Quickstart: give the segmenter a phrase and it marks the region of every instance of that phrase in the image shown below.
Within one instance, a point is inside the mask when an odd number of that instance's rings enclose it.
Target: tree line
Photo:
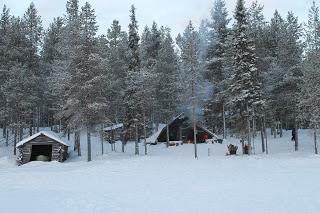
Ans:
[[[283,18],[277,10],[269,21],[263,16],[263,6],[256,2],[246,9],[244,0],[238,0],[232,19],[227,10],[225,0],[215,0],[211,12],[211,18],[203,20],[198,30],[190,20],[184,32],[173,38],[168,27],[160,26],[155,22],[150,26],[145,26],[140,36],[138,20],[136,18],[136,8],[132,6],[129,12],[129,24],[127,30],[123,28],[117,19],[113,21],[106,34],[99,35],[95,12],[91,5],[87,3],[80,7],[78,0],[67,0],[65,15],[54,19],[48,29],[43,29],[42,22],[35,6],[32,2],[22,18],[10,14],[10,10],[4,5],[1,16],[0,32],[0,123],[5,138],[12,132],[15,142],[23,137],[23,129],[28,129],[30,135],[46,126],[51,127],[56,126],[67,134],[75,133],[75,148],[81,156],[80,131],[87,129],[88,160],[91,160],[91,132],[102,132],[103,124],[124,123],[122,145],[123,152],[128,141],[136,141],[135,153],[139,154],[138,141],[143,138],[147,155],[146,137],[157,128],[160,123],[169,123],[178,112],[190,110],[192,103],[197,103],[197,121],[202,123],[216,133],[237,135],[250,146],[256,131],[261,130],[264,144],[266,136],[266,127],[271,127],[275,136],[278,130],[281,136],[283,128],[312,127],[316,129],[319,122],[317,98],[320,39],[319,10],[315,2],[310,7],[308,23],[301,24],[291,11]],[[192,99],[192,88],[196,91]]]

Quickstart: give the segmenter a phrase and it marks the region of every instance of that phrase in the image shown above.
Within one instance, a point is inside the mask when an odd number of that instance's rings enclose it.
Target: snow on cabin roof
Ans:
[[[17,143],[16,147],[19,147],[30,141],[39,136],[42,135],[46,136],[64,145],[69,146],[67,143],[62,140],[52,132],[41,131],[29,137],[24,139],[18,143]]]
[[[114,130],[120,128],[124,127],[123,126],[123,124],[121,123],[117,124],[115,124],[115,125],[104,128],[105,131],[109,131]]]

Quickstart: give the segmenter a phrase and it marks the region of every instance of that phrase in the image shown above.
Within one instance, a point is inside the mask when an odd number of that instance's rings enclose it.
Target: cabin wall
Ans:
[[[51,161],[55,161],[62,162],[66,160],[68,156],[68,146],[61,144],[58,142],[46,136],[42,135],[39,136],[30,141],[24,144],[23,146],[19,147],[20,153],[19,161],[20,164],[24,164],[30,162],[32,151],[32,145],[52,145],[52,150]]]

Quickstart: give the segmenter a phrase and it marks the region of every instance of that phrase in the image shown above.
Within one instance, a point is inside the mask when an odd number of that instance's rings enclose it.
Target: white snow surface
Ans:
[[[32,135],[33,136],[28,137],[24,139],[18,143],[17,142],[16,147],[19,147],[33,139],[41,135],[44,135],[64,145],[69,146],[69,144],[68,144],[57,136],[54,132],[45,131],[41,131],[37,133]]]
[[[94,136],[92,141],[93,149],[93,162],[86,162],[86,148],[85,133],[82,134],[82,157],[77,157],[75,152],[70,152],[70,157],[65,163],[51,162],[32,162],[19,167],[15,163],[14,157],[11,155],[13,147],[0,147],[0,213],[32,212],[36,213],[41,212],[91,213],[113,212],[126,213],[174,212],[251,213],[320,213],[320,157],[314,154],[313,147],[313,132],[309,130],[299,130],[300,150],[296,153],[290,139],[291,131],[284,132],[284,137],[274,139],[269,135],[269,155],[262,154],[259,137],[256,139],[255,148],[256,154],[251,156],[225,156],[227,143],[238,144],[238,139],[230,138],[222,144],[198,144],[199,160],[194,159],[193,144],[166,148],[165,144],[154,146],[148,146],[149,155],[145,156],[143,152],[143,144],[140,145],[141,156],[134,156],[134,143],[129,143],[126,147],[126,153],[120,153],[121,144],[117,143],[117,152],[110,153],[110,144],[105,144],[106,154],[101,156],[99,135]],[[210,147],[210,156],[207,155]]]

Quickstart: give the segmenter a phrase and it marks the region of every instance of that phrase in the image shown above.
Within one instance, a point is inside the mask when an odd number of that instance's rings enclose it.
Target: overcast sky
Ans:
[[[137,7],[137,17],[141,30],[146,25],[151,25],[152,21],[156,21],[159,25],[169,26],[172,30],[174,36],[183,31],[189,20],[192,20],[197,27],[201,20],[208,17],[213,4],[214,0],[86,0],[92,4],[96,12],[97,20],[99,27],[99,33],[105,33],[108,28],[114,19],[118,19],[122,25],[123,29],[127,30],[130,5],[133,4]],[[308,10],[311,6],[312,0],[260,0],[259,2],[265,6],[264,12],[267,19],[269,19],[272,15],[275,9],[278,9],[283,16],[289,11],[293,11],[299,18],[301,22],[307,19]],[[42,18],[44,27],[47,27],[54,17],[61,16],[65,13],[66,0],[33,0],[40,14]],[[21,16],[32,1],[32,0],[0,0],[1,4],[0,3],[1,8],[5,4],[9,7],[13,15]],[[236,0],[226,0],[230,17],[234,9]],[[254,0],[246,0],[248,6]],[[84,4],[85,0],[80,0],[81,7]],[[316,0],[317,4],[319,5],[320,0]]]

